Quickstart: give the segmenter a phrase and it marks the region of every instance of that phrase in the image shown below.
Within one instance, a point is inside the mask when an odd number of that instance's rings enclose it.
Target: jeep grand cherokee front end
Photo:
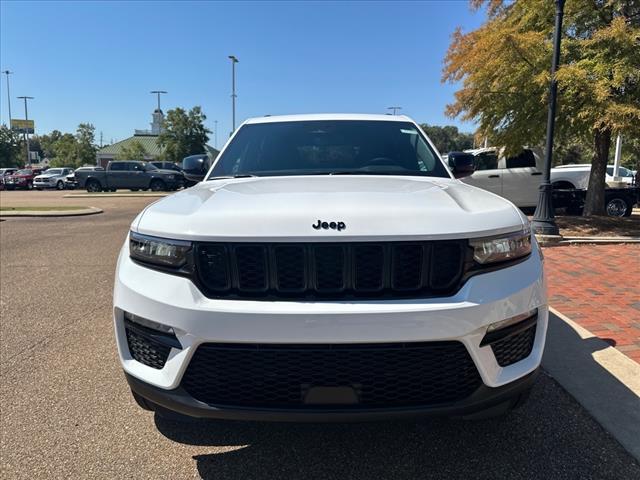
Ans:
[[[418,126],[405,116],[309,115],[247,120],[233,135],[202,183],[152,204],[135,219],[119,257],[115,280],[114,320],[120,358],[135,399],[145,408],[199,417],[277,420],[343,420],[426,414],[468,415],[487,410],[505,411],[522,401],[532,383],[542,358],[548,314],[542,257],[524,215],[507,200],[457,181]]]

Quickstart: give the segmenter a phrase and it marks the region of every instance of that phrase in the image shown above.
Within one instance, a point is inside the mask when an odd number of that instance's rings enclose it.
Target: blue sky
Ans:
[[[79,122],[92,122],[107,142],[129,137],[135,128],[148,128],[156,99],[147,92],[158,89],[170,92],[162,100],[162,109],[201,105],[208,118],[207,125],[211,130],[218,119],[218,145],[226,138],[231,127],[230,72],[229,54],[237,55],[237,120],[268,114],[324,112],[383,113],[389,105],[402,105],[402,111],[420,122],[457,125],[470,132],[474,126],[444,117],[444,107],[452,98],[456,87],[440,83],[442,62],[454,29],[459,26],[466,31],[479,27],[485,14],[471,11],[467,1],[393,2],[260,2],[252,3],[143,1],[135,2],[54,2],[2,1],[0,8],[0,70],[11,70],[12,117],[24,119],[24,107],[15,97],[22,94],[36,97],[29,105],[29,117],[36,120],[36,133],[47,133],[54,129],[73,132]],[[3,74],[0,90],[2,123],[8,122],[6,83]]]

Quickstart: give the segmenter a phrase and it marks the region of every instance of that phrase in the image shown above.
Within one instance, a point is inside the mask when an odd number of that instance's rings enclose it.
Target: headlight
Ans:
[[[470,244],[474,251],[474,260],[481,264],[487,264],[516,259],[531,254],[531,233],[529,227],[523,230],[515,233],[493,237],[471,240]]]
[[[130,232],[130,238],[129,248],[131,258],[144,262],[164,266],[175,267],[179,267],[185,264],[187,259],[187,255],[191,248],[191,243],[187,241],[160,238],[148,236]]]

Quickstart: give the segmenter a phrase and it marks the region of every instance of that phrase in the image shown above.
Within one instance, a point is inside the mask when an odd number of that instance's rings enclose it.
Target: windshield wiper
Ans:
[[[211,180],[226,179],[248,178],[254,177],[258,177],[258,175],[250,174],[240,174],[236,175],[222,176],[212,177],[208,178],[207,181]]]

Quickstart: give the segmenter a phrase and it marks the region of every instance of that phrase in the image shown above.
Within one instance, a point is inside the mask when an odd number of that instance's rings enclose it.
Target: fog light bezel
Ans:
[[[536,308],[529,311],[491,324],[487,327],[486,332],[480,343],[480,347],[488,346],[499,341],[522,332],[535,325],[538,319],[538,309]]]
[[[161,344],[174,348],[181,349],[183,348],[177,337],[174,328],[168,326],[131,313],[132,312],[123,311],[123,315],[125,322],[125,328],[133,328],[137,330],[139,334],[144,335]],[[126,325],[126,321],[133,325],[130,326]]]

